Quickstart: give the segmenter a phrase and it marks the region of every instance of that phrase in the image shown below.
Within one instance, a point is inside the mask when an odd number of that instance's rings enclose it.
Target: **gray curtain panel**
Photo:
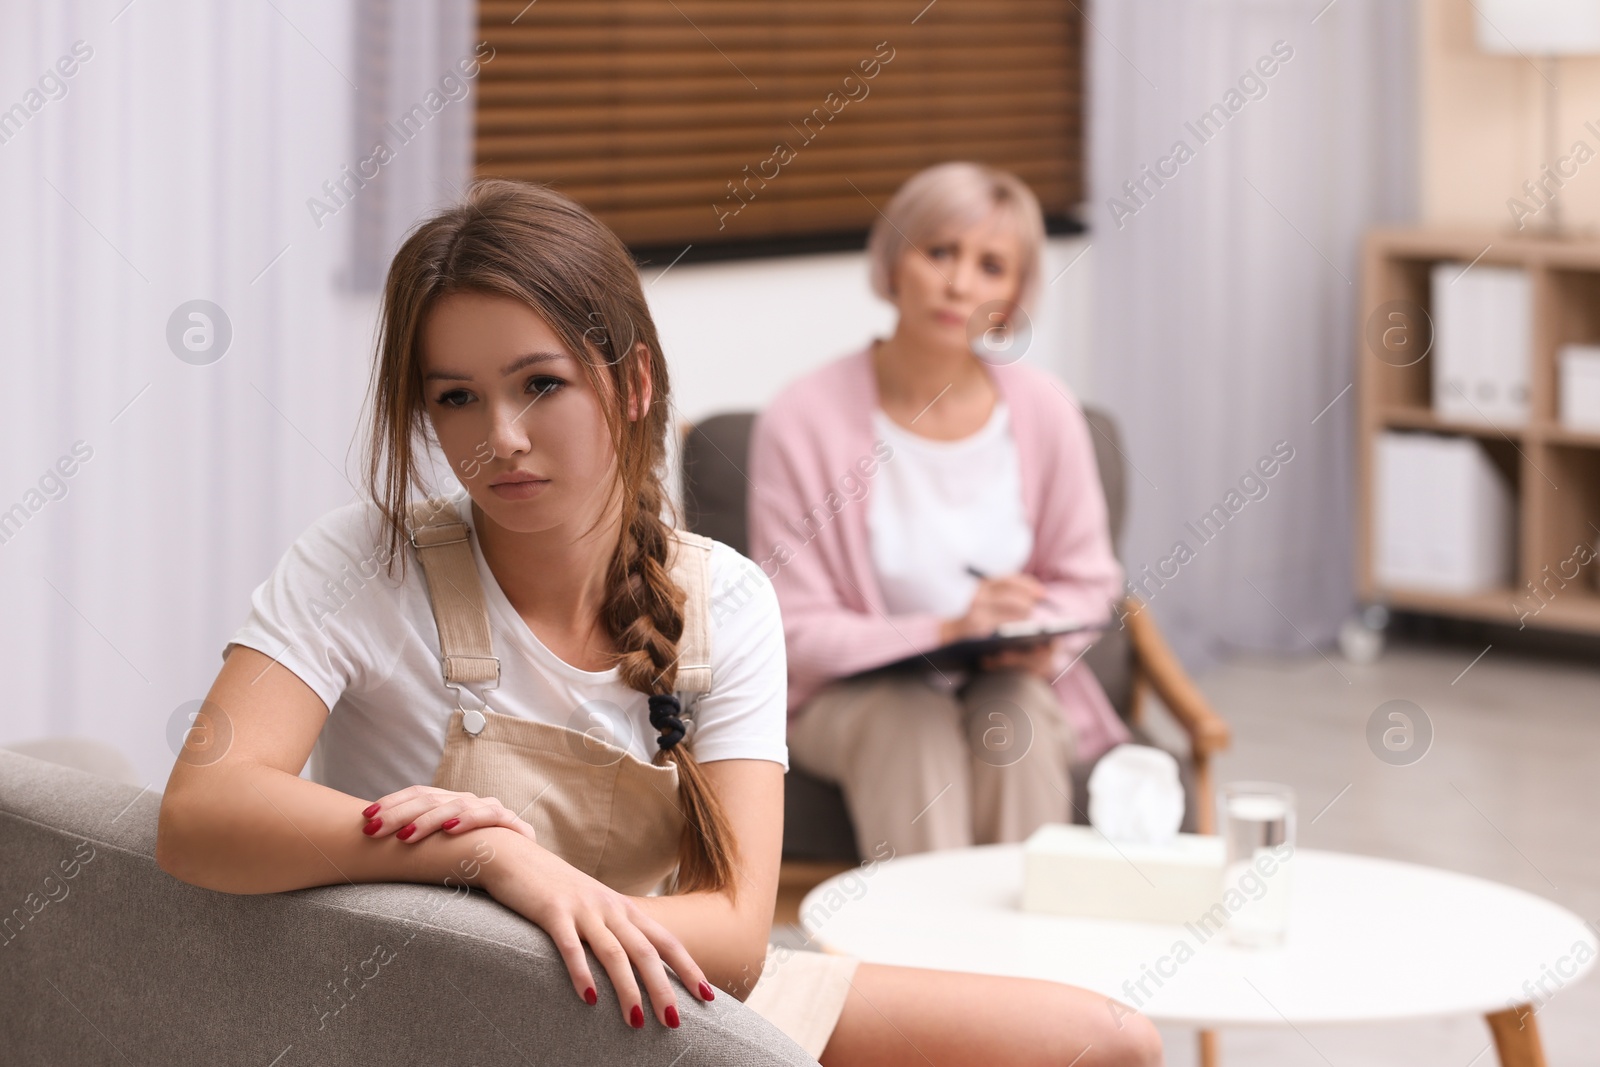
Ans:
[[[409,229],[426,213],[456,198],[471,176],[472,136],[479,73],[493,59],[490,51],[476,48],[476,4],[471,0],[417,0],[400,5],[387,0],[354,0],[352,41],[354,78],[351,159],[324,192],[326,208],[339,211],[346,203],[353,214],[347,282],[355,291],[376,292],[381,288],[390,260]]]
[[[1094,248],[1094,395],[1117,416],[1128,444],[1130,512],[1123,556],[1134,591],[1145,597],[1187,665],[1198,669],[1235,648],[1312,653],[1354,607],[1352,571],[1356,323],[1362,234],[1375,224],[1405,222],[1415,215],[1416,41],[1413,4],[1374,0],[1101,0],[1088,9],[1091,198],[1087,208]]]

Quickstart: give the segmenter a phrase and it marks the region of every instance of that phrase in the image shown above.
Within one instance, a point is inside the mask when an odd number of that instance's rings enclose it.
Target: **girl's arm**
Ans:
[[[696,892],[678,895],[633,898],[640,908],[673,933],[718,986],[743,1001],[759,978],[771,930],[778,882],[783,824],[783,768],[775,762],[751,759],[732,759],[703,763],[702,769],[727,814],[735,845],[735,882],[731,893]]]
[[[488,852],[481,843],[499,838],[483,829],[452,838],[442,834],[409,848],[391,838],[375,842],[363,835],[361,812],[369,802],[299,777],[329,711],[301,678],[255,649],[233,644],[173,769],[161,802],[155,856],[162,869],[181,880],[210,889],[237,894],[269,893],[344,882],[402,881],[481,885],[482,872],[469,869]]]
[[[563,954],[576,995],[593,1005],[598,999],[583,944],[588,943],[612,980],[624,1020],[636,1028],[644,1026],[642,979],[658,1022],[677,1027],[676,993],[661,964],[670,965],[689,988],[710,993],[698,964],[673,934],[627,898],[580,872],[514,829],[494,825],[409,843],[390,836],[375,841],[361,832],[369,798],[356,798],[299,777],[329,710],[299,677],[254,649],[233,645],[169,779],[159,814],[156,860],[163,870],[184,881],[223,892],[255,894],[341,883],[401,881],[477,885],[546,931]]]

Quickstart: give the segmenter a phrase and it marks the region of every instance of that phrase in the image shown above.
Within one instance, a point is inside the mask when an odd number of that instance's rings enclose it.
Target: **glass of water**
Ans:
[[[1291,870],[1295,836],[1295,808],[1293,791],[1285,785],[1265,782],[1237,782],[1224,785],[1219,800],[1219,824],[1226,848],[1222,904],[1228,913],[1229,939],[1236,945],[1255,948],[1281,947],[1287,935]]]

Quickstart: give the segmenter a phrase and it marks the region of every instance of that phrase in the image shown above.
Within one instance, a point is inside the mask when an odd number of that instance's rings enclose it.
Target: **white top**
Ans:
[[[408,542],[404,582],[391,578],[383,564],[387,544],[375,505],[360,500],[328,513],[303,532],[252,596],[250,616],[230,640],[274,657],[301,678],[330,709],[310,764],[313,779],[352,795],[373,799],[412,784],[430,782],[441,757],[457,691],[444,687],[438,635],[421,566]],[[760,567],[722,542],[714,542],[710,560],[713,599],[710,608],[712,690],[696,699],[688,742],[698,760],[765,759],[787,766],[785,646],[776,594]],[[488,691],[473,684],[462,701],[469,708],[481,706],[485,695],[492,710],[587,731],[600,728],[608,740],[647,761],[655,755],[657,731],[649,725],[647,695],[620,683],[616,667],[596,673],[571,666],[546,648],[511,605],[484,560],[475,532],[470,541],[490,616],[493,647],[502,664],[499,687]],[[472,526],[470,497],[462,493],[456,505],[462,520]]]
[[[973,434],[951,442],[926,438],[896,424],[881,408],[872,412],[876,434],[892,446],[892,455],[875,476],[868,517],[872,560],[890,614],[933,612],[953,619],[967,613],[979,580],[965,570],[969,564],[990,577],[1021,572],[1033,548],[1033,535],[1024,509],[1017,455],[1007,404],[997,399],[988,422]]]
[[[1241,949],[1203,923],[1167,924],[1043,915],[1019,910],[1025,858],[1021,844],[950,850],[869,863],[821,884],[804,899],[799,913],[807,932],[826,948],[878,963],[1043,979],[1076,985],[1119,999],[1156,1021],[1202,1026],[1334,1023],[1496,1012],[1535,998],[1524,983],[1544,981],[1545,994],[1580,979],[1595,963],[1596,936],[1577,915],[1540,896],[1483,879],[1415,864],[1301,848],[1277,874],[1293,868],[1285,946],[1275,949]]]

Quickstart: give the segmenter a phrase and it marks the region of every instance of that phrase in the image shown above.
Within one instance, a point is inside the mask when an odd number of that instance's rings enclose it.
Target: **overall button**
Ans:
[[[486,726],[487,720],[481,711],[474,709],[465,711],[463,715],[463,728],[471,735],[476,736],[482,733]]]

